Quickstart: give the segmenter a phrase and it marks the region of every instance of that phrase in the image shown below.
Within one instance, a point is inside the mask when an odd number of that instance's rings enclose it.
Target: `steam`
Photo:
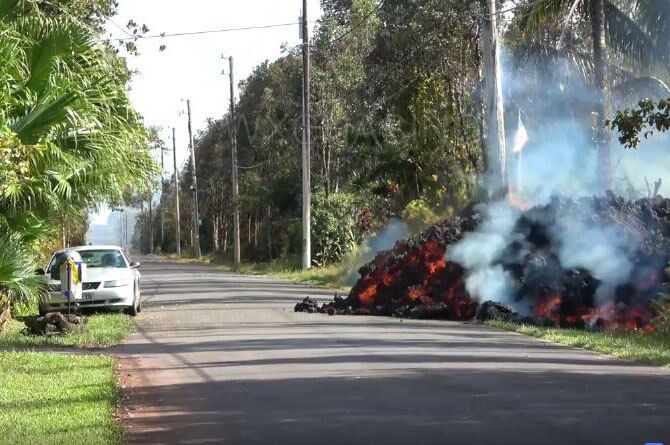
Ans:
[[[559,259],[562,265],[567,268],[583,268],[589,270],[593,276],[601,282],[596,295],[601,299],[612,295],[616,286],[628,282],[634,267],[633,263],[629,259],[639,241],[632,233],[624,231],[619,227],[613,226],[588,225],[579,219],[569,218],[561,218],[554,226],[555,235],[560,241]]]
[[[358,269],[361,265],[369,262],[376,256],[378,252],[391,249],[398,240],[406,238],[411,232],[409,226],[403,221],[396,219],[391,219],[387,225],[382,228],[379,232],[365,239],[362,244],[356,251],[349,255],[344,260],[344,264],[347,271],[347,275],[345,280],[347,284],[352,285],[358,280]]]
[[[518,210],[505,203],[501,202],[485,208],[486,219],[481,229],[468,235],[447,253],[447,259],[458,263],[467,270],[466,279],[466,290],[475,298],[505,302],[511,302],[516,290],[515,281],[497,262],[512,241],[523,239],[513,233],[519,214]]]
[[[510,200],[525,207],[547,205],[557,196],[576,199],[600,194],[597,175],[597,154],[592,145],[591,113],[597,94],[568,63],[557,62],[554,67],[540,66],[527,61],[516,64],[513,75],[503,69],[505,96],[508,100],[507,106],[520,115],[515,129],[507,132],[511,137],[508,142],[510,169]],[[563,270],[577,268],[586,269],[599,283],[596,294],[599,304],[614,296],[616,287],[630,281],[635,265],[631,260],[640,241],[635,232],[624,225],[606,225],[589,217],[592,209],[585,207],[583,214],[550,214],[551,221],[542,221],[542,226],[550,228],[548,234],[558,246],[558,260]],[[446,259],[460,264],[465,270],[467,292],[477,300],[492,300],[518,307],[521,297],[516,282],[503,266],[519,259],[507,257],[521,245],[521,254],[532,246],[524,246],[524,235],[518,224],[521,212],[506,202],[498,202],[484,207],[485,219],[479,231],[467,235],[447,252]],[[666,135],[645,142],[638,151],[627,151],[612,137],[613,192],[631,200],[647,195],[645,176],[651,182],[661,177],[666,191],[670,189],[670,178],[664,177],[670,166],[670,136]],[[548,281],[561,280],[561,276],[541,278]]]

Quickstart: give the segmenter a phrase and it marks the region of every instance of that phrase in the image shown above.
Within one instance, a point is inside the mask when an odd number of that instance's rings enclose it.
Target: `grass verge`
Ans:
[[[27,352],[0,352],[0,380],[2,387],[0,394],[0,433],[2,443],[21,444],[53,444],[70,443],[93,444],[120,444],[122,440],[122,429],[115,419],[116,404],[118,397],[114,372],[114,361],[113,357]]]
[[[571,329],[550,328],[494,321],[485,323],[493,327],[515,332],[565,345],[582,348],[617,357],[670,368],[670,334],[661,332],[650,333],[624,332],[609,333],[605,332],[595,332]]]
[[[135,324],[131,317],[124,314],[110,313],[112,314],[98,314],[89,316],[86,328],[82,333],[75,333],[65,336],[35,336],[23,332],[25,326],[21,321],[12,320],[6,330],[0,333],[0,349],[24,349],[44,347],[64,347],[83,348],[108,347],[119,343],[134,330]]]

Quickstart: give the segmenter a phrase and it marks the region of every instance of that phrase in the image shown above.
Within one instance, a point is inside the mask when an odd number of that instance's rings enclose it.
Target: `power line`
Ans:
[[[185,32],[165,33],[132,37],[111,38],[114,40],[121,41],[125,41],[139,39],[149,39],[173,37],[189,36],[228,32],[252,30],[256,30],[286,27],[299,25],[299,22],[290,22],[292,23],[287,23],[263,25],[220,29]]]
[[[360,21],[356,24],[352,25],[349,30],[336,37],[328,43],[331,46],[339,41],[340,41],[349,35],[354,31],[359,28],[366,23],[367,23],[374,13],[379,11],[379,10],[384,4],[385,0],[383,0],[379,3],[374,5],[371,11]]]
[[[131,38],[132,38],[136,37],[134,36],[126,29],[125,29],[110,18],[109,21],[112,24],[122,32],[124,33]]]

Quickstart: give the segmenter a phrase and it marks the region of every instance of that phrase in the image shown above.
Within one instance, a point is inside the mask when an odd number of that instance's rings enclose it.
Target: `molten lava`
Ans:
[[[420,234],[397,242],[393,249],[379,252],[374,260],[359,270],[361,276],[346,299],[337,297],[334,302],[323,305],[319,311],[335,314],[388,315],[402,317],[466,320],[474,318],[487,319],[497,312],[506,319],[553,326],[650,332],[654,330],[652,321],[656,315],[650,303],[655,299],[664,280],[670,276],[662,271],[670,261],[670,200],[643,200],[633,203],[609,195],[603,198],[593,198],[575,201],[554,199],[549,205],[523,210],[523,203],[517,203],[522,210],[507,247],[496,260],[498,265],[517,282],[518,293],[514,305],[522,315],[494,301],[487,304],[483,318],[478,315],[478,295],[469,295],[466,286],[469,274],[460,264],[446,259],[446,252],[470,233],[476,231],[485,218],[472,205],[457,218],[432,227]],[[588,215],[589,224],[623,224],[629,230],[635,230],[641,242],[639,247],[631,250],[630,263],[634,265],[628,282],[613,289],[600,287],[601,283],[586,269],[565,267],[561,263],[559,252],[563,240],[552,237],[551,222],[558,214]],[[584,206],[595,210],[595,214],[581,211]],[[531,316],[524,315],[529,307]]]

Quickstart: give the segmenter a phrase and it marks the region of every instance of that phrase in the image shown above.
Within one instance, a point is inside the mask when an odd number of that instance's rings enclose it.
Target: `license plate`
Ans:
[[[90,292],[84,292],[82,298],[83,296],[83,300],[92,300],[94,297],[94,293]]]

